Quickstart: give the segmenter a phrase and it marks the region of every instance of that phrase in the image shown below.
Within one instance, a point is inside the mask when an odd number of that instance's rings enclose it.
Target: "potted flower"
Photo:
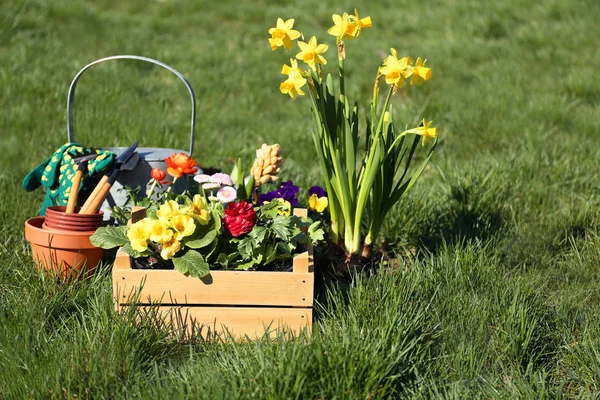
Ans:
[[[437,129],[424,119],[418,127],[402,129],[396,127],[391,98],[406,84],[419,85],[431,79],[431,69],[425,66],[426,61],[420,58],[400,57],[394,47],[376,70],[373,94],[364,129],[365,149],[359,149],[359,104],[350,102],[346,94],[345,62],[349,48],[348,42],[359,37],[373,24],[370,17],[361,18],[356,9],[354,14],[334,14],[332,18],[334,24],[327,32],[335,38],[338,72],[337,91],[332,76],[324,72],[328,60],[324,57],[330,46],[320,43],[314,35],[308,40],[294,28],[295,19],[278,19],[276,27],[269,29],[271,50],[281,48],[291,51],[296,41],[299,51],[280,71],[287,78],[280,84],[280,92],[293,98],[308,94],[312,101],[311,111],[314,122],[312,134],[328,197],[329,223],[328,239],[331,245],[339,247],[345,254],[345,266],[369,256],[388,212],[414,185],[428,164],[437,144]],[[383,80],[388,90],[381,105],[379,95]],[[422,156],[414,157],[422,149],[426,150]],[[312,200],[317,201],[318,195]]]
[[[134,304],[141,311],[153,306],[159,315],[182,328],[203,327],[205,335],[221,334],[226,331],[237,337],[262,336],[266,330],[273,333],[279,327],[295,332],[311,326],[314,276],[311,246],[324,237],[319,223],[306,218],[306,210],[296,208],[298,188],[290,181],[275,186],[275,190],[266,192],[277,181],[282,162],[279,145],[263,145],[257,152],[257,157],[248,177],[240,160],[231,176],[223,173],[194,175],[193,179],[198,185],[194,193],[176,194],[166,190],[153,199],[151,194],[140,202],[143,206],[131,211],[131,224],[100,228],[91,238],[92,243],[105,249],[119,247],[113,271],[114,298],[117,308]],[[157,187],[167,177],[155,171],[152,175]],[[282,192],[281,197],[271,192]]]

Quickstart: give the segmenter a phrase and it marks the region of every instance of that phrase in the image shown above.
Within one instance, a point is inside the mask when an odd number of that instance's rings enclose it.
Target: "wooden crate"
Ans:
[[[206,338],[225,338],[230,334],[237,339],[255,339],[265,335],[274,336],[279,329],[289,334],[297,334],[305,328],[310,333],[312,326],[312,310],[314,295],[314,269],[312,247],[293,258],[293,270],[289,272],[237,271],[211,271],[210,275],[202,279],[186,276],[175,270],[152,270],[132,269],[130,257],[119,249],[112,272],[114,297],[117,310],[133,304],[141,312],[150,312],[161,321],[193,335],[199,333]]]

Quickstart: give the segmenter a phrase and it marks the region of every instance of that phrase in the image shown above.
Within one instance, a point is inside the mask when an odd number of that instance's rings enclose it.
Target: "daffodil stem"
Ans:
[[[381,148],[380,139],[382,132],[385,112],[387,111],[393,91],[393,87],[391,87],[386,98],[379,120],[377,128],[373,136],[371,146],[368,151],[369,152],[364,172],[359,183],[360,187],[357,199],[354,222],[355,221],[352,244],[353,244],[352,253],[358,253],[360,249],[361,236],[360,231],[361,223],[364,211],[367,204],[367,199],[376,178],[380,164],[380,158],[385,150]]]
[[[347,108],[348,106],[345,91],[344,65],[344,56],[340,49],[343,49],[344,43],[343,45],[343,41],[338,47],[338,61],[339,71],[340,93],[340,102],[343,104],[345,113],[347,115]]]

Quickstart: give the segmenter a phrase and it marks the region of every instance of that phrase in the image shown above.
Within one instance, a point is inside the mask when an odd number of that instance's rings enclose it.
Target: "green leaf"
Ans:
[[[267,229],[264,227],[260,227],[262,226],[255,225],[252,230],[249,234],[254,240],[257,245],[260,245],[264,240],[267,234]]]
[[[275,202],[277,201],[272,201],[267,204],[263,205],[260,209],[260,214],[259,218],[262,219],[274,219],[278,214],[278,208],[281,203]]]
[[[175,267],[178,271],[184,274],[195,277],[201,278],[209,274],[210,270],[209,265],[199,253],[195,251],[189,251],[180,257],[173,257],[172,260]]]
[[[253,254],[253,243],[252,238],[248,237],[244,237],[238,244],[238,249],[239,253],[244,260],[251,259]]]
[[[290,234],[289,219],[283,216],[277,216],[273,221],[271,228],[276,234],[280,238],[285,241],[289,241]]]
[[[308,234],[313,244],[315,244],[319,242],[324,240],[324,230],[320,227],[321,223],[321,221],[317,221],[315,222],[309,226],[308,230]]]
[[[202,238],[186,242],[185,245],[193,249],[198,249],[203,248],[213,243],[217,237],[218,232],[214,230],[211,230],[206,233]]]
[[[100,227],[90,238],[90,242],[95,246],[105,249],[110,249],[123,246],[129,243],[129,240],[126,234],[127,228],[126,226],[112,227],[114,226]]]

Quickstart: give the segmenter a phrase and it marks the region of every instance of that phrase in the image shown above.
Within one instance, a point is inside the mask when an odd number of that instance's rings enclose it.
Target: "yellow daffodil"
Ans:
[[[172,200],[168,200],[168,201],[161,205],[157,213],[158,218],[164,222],[168,222],[172,218],[179,214],[179,205],[176,201]]]
[[[173,230],[169,229],[169,225],[163,221],[159,220],[154,220],[148,225],[150,232],[150,240],[157,243],[165,243],[169,241],[173,236]]]
[[[277,23],[275,28],[270,28],[269,33],[271,34],[271,38],[268,39],[272,50],[274,50],[282,46],[287,50],[290,50],[292,47],[292,41],[300,37],[300,32],[292,29],[295,19],[289,19],[284,22],[281,18],[277,18]]]
[[[190,205],[182,209],[181,212],[190,216],[203,225],[207,225],[210,219],[210,215],[205,198],[201,195],[195,194]]]
[[[306,79],[302,77],[302,71],[298,68],[297,61],[293,59],[290,59],[291,65],[292,66],[284,65],[281,72],[283,74],[288,75],[288,79],[280,84],[280,90],[282,94],[289,94],[293,99],[298,95],[304,95],[304,92],[300,88],[306,84]]]
[[[372,27],[372,21],[370,16],[361,19],[359,16],[357,9],[355,9],[354,12],[354,16],[350,15],[349,17],[350,21],[357,24],[358,28],[354,36],[358,38],[361,34],[363,28],[368,28]]]
[[[193,218],[184,214],[180,214],[170,219],[171,226],[175,231],[174,237],[176,240],[180,240],[185,237],[189,236],[193,234],[195,230],[195,223]]]
[[[437,136],[437,128],[430,126],[434,123],[431,120],[428,124],[424,118],[421,126],[410,130],[410,132],[418,135],[422,135],[423,139],[422,140],[422,146],[424,146],[429,138],[436,138]]]
[[[326,196],[320,197],[319,198],[317,194],[312,194],[309,198],[309,208],[316,211],[320,213],[324,211],[327,208],[328,204],[328,199]]]
[[[173,238],[171,240],[163,244],[162,247],[160,254],[163,259],[166,260],[170,259],[181,249],[181,245],[179,241],[177,239]]]
[[[127,236],[130,241],[132,249],[136,251],[141,252],[147,250],[148,245],[148,241],[150,238],[149,219],[146,218],[131,225],[127,231]]]
[[[332,19],[334,23],[333,27],[329,28],[328,33],[331,35],[335,36],[338,44],[345,39],[352,39],[356,35],[359,25],[355,22],[351,22],[348,14],[344,12],[341,16],[337,14],[333,14]]]
[[[431,77],[432,73],[430,68],[425,67],[426,60],[423,60],[419,57],[418,57],[415,65],[412,69],[413,73],[411,81],[411,85],[414,84],[421,85],[424,81],[428,81]]]
[[[308,64],[311,68],[315,69],[315,64],[327,64],[327,60],[323,57],[321,55],[328,49],[328,45],[322,44],[318,44],[315,36],[313,36],[308,43],[302,41],[298,41],[298,45],[302,51],[296,55],[296,58],[301,60]]]
[[[355,15],[349,15],[345,12],[341,15],[334,14],[332,18],[335,25],[328,30],[329,34],[336,36],[338,44],[345,39],[349,40],[360,36],[363,28],[367,28],[372,27],[372,22],[371,17],[360,18],[356,9],[355,10]]]
[[[394,85],[399,88],[403,86],[405,80],[413,74],[412,67],[412,61],[409,57],[404,57],[399,60],[395,48],[390,48],[391,54],[384,60],[384,64],[379,70],[381,74],[385,75],[386,82],[387,84]]]

